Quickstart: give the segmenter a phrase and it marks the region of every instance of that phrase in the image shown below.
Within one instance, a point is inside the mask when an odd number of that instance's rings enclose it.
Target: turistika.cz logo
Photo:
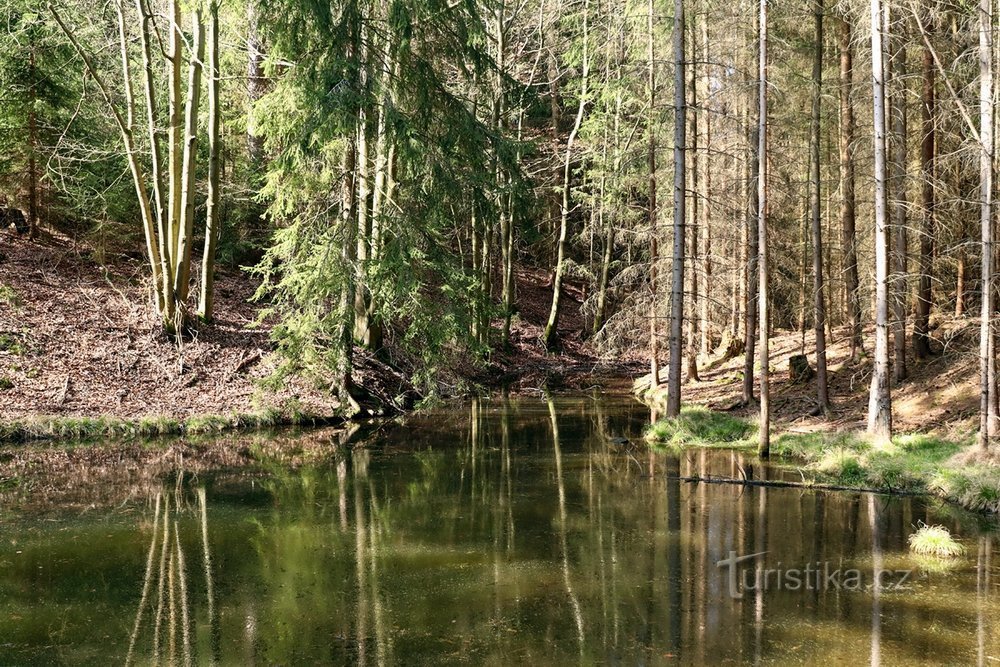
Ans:
[[[803,567],[782,567],[780,562],[777,567],[762,567],[762,560],[767,551],[742,555],[735,551],[729,551],[728,557],[715,563],[718,567],[727,569],[728,590],[731,598],[742,599],[745,592],[770,591],[859,591],[875,588],[884,591],[894,591],[903,590],[913,574],[912,570],[877,569],[870,572],[852,568],[833,567],[830,562],[822,561],[807,564]]]

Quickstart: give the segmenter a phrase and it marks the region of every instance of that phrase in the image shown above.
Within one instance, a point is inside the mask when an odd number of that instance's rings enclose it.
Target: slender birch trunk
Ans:
[[[560,311],[562,285],[564,274],[564,265],[571,199],[571,166],[574,144],[580,129],[586,108],[588,92],[589,57],[588,50],[588,0],[584,0],[583,19],[583,43],[582,66],[579,103],[573,126],[567,139],[563,168],[562,201],[560,212],[560,228],[557,246],[556,269],[553,281],[553,293],[550,311],[543,335],[543,344],[548,351],[554,350],[558,339],[558,323]]]

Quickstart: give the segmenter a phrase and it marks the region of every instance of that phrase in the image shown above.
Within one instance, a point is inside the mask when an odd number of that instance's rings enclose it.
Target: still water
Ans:
[[[502,665],[597,664],[991,664],[999,659],[1000,592],[992,529],[984,520],[918,498],[694,483],[679,478],[710,475],[782,475],[741,454],[718,450],[650,455],[640,440],[649,410],[628,398],[584,396],[546,399],[489,400],[440,410],[352,434],[327,431],[271,437],[245,435],[177,450],[177,443],[141,448],[142,463],[128,466],[137,449],[108,450],[99,463],[73,466],[54,447],[37,449],[37,461],[18,464],[26,480],[0,491],[0,664],[471,664]],[[905,541],[920,522],[944,524],[960,537],[968,553],[949,567],[909,556]],[[728,567],[717,562],[755,554]]]

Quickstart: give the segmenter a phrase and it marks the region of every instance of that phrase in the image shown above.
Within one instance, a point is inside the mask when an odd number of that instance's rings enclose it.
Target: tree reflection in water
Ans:
[[[244,468],[201,470],[152,487],[142,504],[126,500],[101,512],[61,514],[57,522],[25,511],[0,545],[0,663],[71,663],[488,664],[796,662],[903,664],[952,661],[985,664],[998,652],[990,527],[970,517],[912,498],[684,482],[681,477],[781,475],[739,452],[717,450],[649,453],[641,440],[650,412],[634,402],[549,396],[545,400],[498,398],[416,415],[400,425],[384,424],[331,436],[260,440],[255,465]],[[733,599],[725,571],[715,565],[731,553],[762,554],[742,564],[748,580],[773,567],[801,567],[823,561],[872,573],[878,568],[917,567],[907,592],[871,587],[852,592],[811,588],[794,591],[757,588]],[[973,548],[946,573],[929,572],[908,553],[905,539],[918,520],[944,524]]]

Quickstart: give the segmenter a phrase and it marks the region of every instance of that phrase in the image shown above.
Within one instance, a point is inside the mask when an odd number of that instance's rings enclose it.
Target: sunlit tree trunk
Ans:
[[[183,148],[181,170],[181,198],[180,207],[181,217],[178,223],[178,237],[176,249],[176,264],[174,289],[181,318],[185,317],[186,305],[189,289],[193,236],[196,159],[198,147],[198,125],[200,102],[202,67],[204,56],[204,26],[201,5],[197,4],[192,13],[193,44],[189,68],[187,93],[185,103]]]
[[[874,135],[875,219],[874,241],[875,245],[875,261],[876,313],[874,364],[870,390],[868,416],[868,432],[878,444],[887,444],[891,436],[892,426],[891,398],[889,377],[888,308],[888,239],[885,88],[883,34],[883,6],[881,0],[871,0],[871,25]]]
[[[822,220],[821,215],[820,142],[823,54],[823,0],[816,0],[814,7],[815,37],[812,77],[812,106],[810,136],[810,209],[812,240],[814,315],[817,381],[817,398],[819,410],[825,414],[829,414],[830,406],[828,391],[826,347],[826,305],[824,301]]]
[[[146,0],[135,0],[135,4],[140,20],[139,32],[143,69],[143,85],[145,101],[148,138],[150,148],[151,174],[158,254],[160,258],[160,272],[163,277],[162,284],[157,286],[157,299],[160,313],[164,311],[167,303],[172,299],[173,272],[169,261],[168,240],[168,225],[166,217],[162,168],[162,141],[153,68],[153,62],[150,32],[154,19],[154,15]],[[127,49],[122,49],[123,69],[127,69],[128,55]],[[124,22],[123,8],[119,4],[119,20]]]
[[[543,344],[548,351],[554,350],[558,336],[558,324],[561,301],[561,295],[571,199],[572,172],[571,167],[574,144],[580,128],[586,108],[588,91],[587,87],[589,70],[588,37],[588,0],[584,0],[582,41],[583,43],[582,66],[579,103],[574,123],[567,140],[563,169],[562,192],[562,203],[560,211],[560,222],[552,300],[549,316],[543,334]]]
[[[760,354],[760,408],[758,454],[766,459],[769,455],[770,439],[770,361],[769,338],[768,248],[767,149],[768,112],[767,101],[768,69],[768,23],[767,0],[759,0],[759,25],[760,53],[758,85],[758,208],[758,303]]]
[[[209,47],[208,126],[208,160],[209,164],[205,240],[202,259],[201,286],[198,314],[203,321],[211,321],[214,317],[214,279],[216,248],[221,232],[221,221],[219,217],[220,189],[220,166],[221,148],[220,125],[221,116],[220,99],[220,83],[218,18],[219,0],[211,0],[209,7]]]
[[[74,49],[84,62],[85,67],[92,77],[111,113],[115,124],[121,135],[139,206],[146,242],[148,258],[155,292],[160,293],[156,288],[165,280],[161,272],[161,259],[157,243],[156,224],[146,189],[147,185],[143,167],[138,158],[138,150],[134,141],[134,128],[122,115],[104,79],[91,58],[83,48],[54,6],[50,4],[48,7],[58,25],[70,41]],[[121,38],[120,45],[123,56],[123,63],[127,64],[127,43],[124,30],[124,19],[120,13],[119,25]],[[129,110],[126,118],[134,119],[134,100],[130,95],[126,95],[126,105]],[[167,306],[157,298],[158,311],[163,315]],[[130,75],[126,65],[124,71],[125,76]],[[117,9],[121,12],[122,8],[120,4]]]
[[[993,248],[994,236],[992,216],[993,182],[993,123],[994,119],[992,55],[993,37],[993,15],[992,0],[981,0],[978,11],[979,26],[980,110],[979,138],[980,142],[980,208],[981,230],[981,282],[982,286],[980,338],[980,426],[977,443],[982,450],[987,450],[993,437],[993,394],[995,390],[994,337],[992,322],[994,298],[994,267]]]
[[[677,417],[680,412],[682,337],[684,317],[683,309],[685,262],[684,252],[685,244],[685,168],[686,124],[684,10],[684,0],[674,0],[673,44],[674,78],[674,137],[673,232],[670,327],[669,349],[667,417]]]
[[[650,229],[650,279],[651,293],[649,317],[650,325],[650,353],[651,387],[655,388],[659,385],[658,330],[657,307],[659,302],[657,277],[658,249],[656,151],[655,105],[656,97],[654,46],[654,0],[647,0],[647,34],[648,108],[647,124],[648,142],[647,146],[648,196],[648,222]]]

